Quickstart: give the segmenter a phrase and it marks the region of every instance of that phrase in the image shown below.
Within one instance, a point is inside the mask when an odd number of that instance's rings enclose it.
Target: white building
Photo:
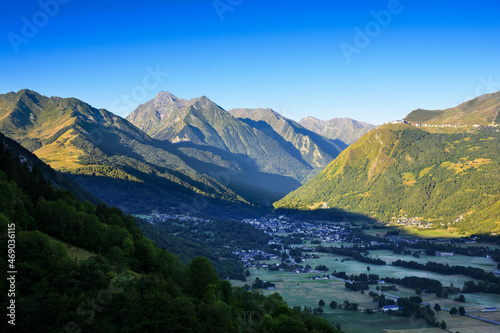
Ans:
[[[436,251],[435,254],[435,256],[454,256],[454,253],[452,252],[440,252]]]
[[[389,306],[384,306],[382,309],[383,312],[388,312],[389,310],[393,311],[397,311],[399,310],[399,306],[397,305],[387,305]]]

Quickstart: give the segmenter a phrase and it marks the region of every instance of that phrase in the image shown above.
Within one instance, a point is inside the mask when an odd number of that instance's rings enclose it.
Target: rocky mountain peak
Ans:
[[[184,99],[177,97],[171,93],[167,91],[161,91],[155,96],[156,97],[152,100],[155,107],[168,106],[172,106],[178,109],[185,107],[188,103],[188,101]]]

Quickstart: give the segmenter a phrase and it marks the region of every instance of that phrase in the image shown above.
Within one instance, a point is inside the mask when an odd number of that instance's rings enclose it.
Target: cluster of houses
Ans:
[[[389,121],[384,124],[402,124],[413,125],[417,127],[430,127],[451,128],[462,128],[469,127],[478,128],[482,126],[478,124],[471,125],[456,124],[427,124],[415,123],[411,123],[405,120],[392,120],[394,121]],[[489,128],[490,127],[497,127],[493,124],[490,124]]]
[[[348,233],[342,226],[330,224],[321,225],[300,221],[292,221],[288,218],[284,216],[280,216],[277,218],[255,218],[242,220],[243,223],[247,223],[258,229],[262,230],[268,234],[276,238],[284,234],[290,233],[303,234],[310,238],[320,239],[324,243],[340,242],[344,240]]]
[[[433,124],[424,124],[416,123],[415,126],[420,127],[441,127],[441,128],[445,127],[454,128],[472,127],[476,128],[481,126],[477,124],[472,125],[452,124],[441,124],[437,125]]]
[[[156,224],[160,222],[164,222],[170,220],[187,221],[203,223],[209,223],[214,222],[211,220],[202,218],[188,215],[180,214],[167,214],[153,213],[150,218],[146,219],[149,223]]]
[[[406,124],[410,125],[410,123],[404,120],[392,120],[394,121],[389,121],[384,124]]]
[[[418,217],[413,217],[401,216],[399,217],[392,217],[393,222],[392,220],[391,224],[401,226],[413,227],[425,229],[432,229],[433,225],[433,223],[423,220],[422,220]]]
[[[403,242],[407,244],[416,243],[420,240],[405,237],[398,235],[387,235],[383,240],[377,241],[372,240],[366,241],[357,238],[350,234],[349,230],[340,225],[328,224],[321,225],[298,221],[292,221],[286,217],[281,216],[277,218],[258,218],[246,219],[241,222],[247,223],[258,229],[262,230],[273,237],[268,243],[268,245],[278,246],[282,250],[286,249],[282,241],[288,235],[293,233],[298,234],[303,234],[306,238],[315,239],[322,243],[347,242],[353,242],[358,243],[357,246],[362,248],[370,246],[397,244]],[[292,255],[288,257],[288,263],[281,260],[281,256],[272,253],[268,253],[261,249],[255,249],[253,250],[236,250],[232,252],[242,260],[244,267],[256,267],[277,270],[285,270],[294,271],[297,273],[309,273],[315,271],[305,271],[304,268],[299,268]],[[306,245],[291,245],[290,249],[298,249],[302,250],[301,261],[311,259],[313,248]],[[396,222],[403,223],[417,223],[417,218],[400,217]],[[271,267],[265,263],[261,264],[257,263],[260,261],[273,259],[277,261],[281,261],[281,264],[276,264]],[[441,244],[452,242],[448,239],[433,239],[428,242]],[[436,252],[436,256],[453,256],[454,252]],[[472,239],[467,241],[468,244],[477,242]]]

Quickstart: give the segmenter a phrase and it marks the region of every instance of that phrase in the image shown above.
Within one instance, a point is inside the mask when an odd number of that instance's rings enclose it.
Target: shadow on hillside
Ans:
[[[339,139],[331,140],[324,137],[303,127],[298,127],[292,123],[289,125],[292,126],[297,133],[310,138],[317,144],[319,148],[334,158],[343,150],[349,146]],[[255,121],[247,118],[241,119],[241,120],[250,126],[258,129],[264,132],[274,139],[286,150],[293,153],[291,154],[297,159],[306,163],[302,158],[300,151],[291,143],[287,141],[279,134],[265,121]]]
[[[255,161],[251,158],[243,154],[235,154],[212,146],[198,145],[189,142],[175,144],[159,141],[157,141],[153,144],[158,148],[165,150],[180,157],[188,166],[201,173],[210,176],[251,203],[270,207],[272,203],[282,198],[290,192],[298,188],[301,184],[298,180],[287,176],[261,171]],[[209,160],[210,155],[214,159]],[[214,161],[215,157],[219,161]]]
[[[246,118],[240,118],[241,122],[242,121],[251,127],[258,129],[265,133],[270,137],[279,143],[281,147],[297,160],[304,164],[308,164],[302,157],[300,152],[291,142],[287,141],[272,128],[267,122],[263,121],[256,121]]]
[[[87,189],[94,195],[101,199],[110,206],[117,207],[126,213],[139,214],[149,214],[153,212],[168,214],[180,214],[204,217],[213,217],[233,219],[239,219],[247,217],[257,217],[265,215],[271,212],[271,208],[264,208],[247,204],[242,202],[228,201],[221,198],[212,198],[197,194],[182,186],[164,179],[158,180],[154,183],[140,183],[126,180],[100,176],[65,174],[71,179]]]
[[[332,143],[338,147],[339,149],[334,156],[335,157],[342,151],[348,147],[348,145],[342,141],[338,139],[331,140],[324,137],[318,134],[303,127],[299,128],[295,126],[294,127],[299,134],[305,135],[311,137],[314,141],[319,143],[319,147],[324,150],[325,150],[326,152],[329,147],[326,143],[325,141],[328,141]]]
[[[356,222],[375,223],[379,223],[376,219],[360,213],[352,212],[347,211],[339,208],[334,208],[311,210],[298,210],[290,209],[281,208],[273,210],[276,215],[284,215],[298,219],[311,220],[321,221],[338,222]]]

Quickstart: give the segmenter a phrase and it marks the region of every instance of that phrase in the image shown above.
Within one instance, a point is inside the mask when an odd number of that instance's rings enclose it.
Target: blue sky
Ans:
[[[380,1],[263,1],[257,0],[163,1],[131,0],[99,2],[92,0],[3,1],[0,12],[0,94],[28,88],[49,96],[76,97],[98,108],[105,108],[122,116],[128,115],[134,107],[152,98],[161,90],[187,99],[205,95],[225,109],[241,107],[270,107],[295,121],[309,115],[325,120],[337,117],[349,117],[377,124],[403,117],[415,108],[439,109],[453,106],[481,94],[500,90],[500,0],[454,1],[400,0]]]

